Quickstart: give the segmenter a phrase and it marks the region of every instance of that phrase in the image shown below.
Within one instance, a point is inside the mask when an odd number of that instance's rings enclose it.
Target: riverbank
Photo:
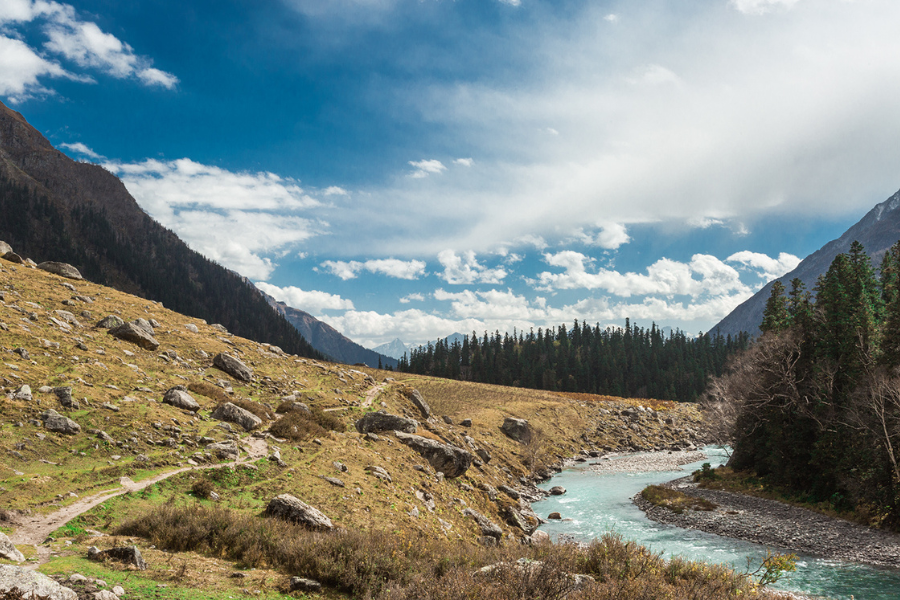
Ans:
[[[777,501],[718,490],[700,489],[689,476],[663,484],[691,496],[708,500],[719,507],[712,512],[687,510],[680,514],[651,504],[637,494],[632,501],[654,521],[756,543],[786,551],[882,567],[900,568],[900,536],[827,516],[805,509],[788,505]]]
[[[653,472],[674,471],[683,465],[693,463],[707,458],[707,454],[701,451],[669,451],[667,452],[654,452],[642,454],[614,455],[603,456],[599,461],[591,465],[589,470],[598,473],[647,472]]]

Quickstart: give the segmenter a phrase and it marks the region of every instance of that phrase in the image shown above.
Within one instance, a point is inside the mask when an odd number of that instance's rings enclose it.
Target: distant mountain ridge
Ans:
[[[0,238],[10,243],[15,250],[38,261],[58,261],[73,264],[88,280],[139,296],[159,301],[172,310],[223,325],[238,336],[279,346],[286,352],[317,358],[322,357],[281,315],[272,309],[256,288],[245,283],[242,278],[192,250],[173,232],[165,228],[143,211],[118,178],[100,166],[74,161],[54,147],[18,113],[0,103]]]
[[[807,257],[791,272],[777,279],[790,289],[790,282],[795,278],[800,278],[810,291],[814,287],[819,276],[825,273],[837,255],[849,251],[850,245],[855,241],[859,241],[865,248],[877,269],[887,249],[900,239],[900,190],[892,196],[876,206],[838,238],[826,244],[821,248]],[[774,280],[740,305],[711,329],[710,334],[733,335],[744,330],[754,336],[760,333],[759,328],[766,302],[770,295]]]
[[[403,355],[407,353],[409,349],[409,345],[408,345],[398,338],[395,338],[394,340],[377,346],[372,349],[373,351],[383,355],[391,357],[399,360]]]

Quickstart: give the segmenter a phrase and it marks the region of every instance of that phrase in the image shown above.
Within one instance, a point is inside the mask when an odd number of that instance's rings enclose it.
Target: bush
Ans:
[[[210,495],[214,490],[214,484],[208,479],[203,478],[195,481],[192,486],[191,490],[194,495],[199,498],[208,499]]]
[[[220,403],[224,403],[230,401],[229,395],[221,388],[207,382],[202,381],[200,382],[192,382],[188,384],[187,389],[192,392],[199,394],[214,400]]]
[[[721,479],[715,469],[712,469],[710,463],[703,463],[701,470],[694,471],[692,475],[694,482],[705,482],[716,481]]]
[[[317,423],[312,415],[300,410],[294,410],[281,417],[270,426],[269,431],[274,436],[294,441],[305,441],[325,434],[326,430]]]
[[[669,509],[677,514],[681,514],[686,509],[702,511],[711,511],[716,509],[717,505],[705,499],[693,497],[676,490],[662,486],[652,485],[644,489],[641,493],[642,498],[654,505]]]
[[[346,427],[345,422],[332,413],[326,412],[317,407],[311,408],[312,416],[316,423],[324,429],[331,431],[345,431]]]

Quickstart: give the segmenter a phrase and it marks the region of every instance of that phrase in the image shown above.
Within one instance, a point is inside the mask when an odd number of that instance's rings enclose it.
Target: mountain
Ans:
[[[900,190],[892,196],[876,206],[840,237],[828,243],[802,261],[794,270],[778,279],[789,289],[791,281],[795,278],[800,278],[810,290],[814,287],[819,276],[826,272],[837,254],[848,252],[853,241],[858,241],[863,245],[877,268],[885,252],[900,239]],[[736,308],[712,329],[710,333],[718,332],[725,335],[746,331],[752,335],[758,335],[766,302],[770,295],[774,281],[769,283],[749,299]]]
[[[373,351],[392,358],[399,359],[408,352],[409,348],[408,345],[398,338],[395,339],[387,343],[372,348]]]
[[[317,319],[310,314],[277,301],[270,296],[263,294],[279,314],[283,315],[290,324],[317,350],[333,360],[347,364],[364,364],[374,368],[380,364],[383,368],[396,368],[398,363],[396,359],[365,348],[345,336],[329,325]]]
[[[192,250],[171,231],[162,226],[143,211],[119,179],[99,165],[77,162],[56,149],[18,113],[0,103],[0,238],[11,244],[16,251],[37,261],[59,261],[74,265],[88,280],[145,298],[153,299],[178,312],[222,325],[239,336],[276,345],[289,353],[312,357],[321,357],[287,321],[284,316],[273,310],[256,288],[243,281],[240,277]]]

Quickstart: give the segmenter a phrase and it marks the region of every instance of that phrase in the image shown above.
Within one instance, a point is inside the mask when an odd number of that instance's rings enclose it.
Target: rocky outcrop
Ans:
[[[0,565],[0,593],[4,594],[16,590],[22,593],[22,597],[27,599],[58,600],[79,600],[76,592],[69,588],[63,586],[41,573],[21,567],[6,565]]]
[[[41,414],[41,418],[46,429],[57,432],[71,435],[80,432],[81,428],[77,423],[70,419],[61,415],[54,410],[50,409]]]
[[[239,450],[235,442],[231,441],[227,441],[225,442],[221,442],[209,444],[207,447],[207,451],[214,454],[219,458],[223,460],[236,461],[239,456]]]
[[[527,420],[511,417],[507,417],[501,427],[501,429],[505,435],[514,440],[521,443],[526,444],[530,442],[532,437],[532,430]]]
[[[152,329],[148,323],[145,328],[136,322],[130,322],[111,329],[107,332],[115,337],[135,344],[142,348],[149,350],[154,351],[160,346],[159,342],[154,338]]]
[[[410,447],[424,457],[435,470],[443,473],[445,477],[454,478],[463,475],[471,465],[474,458],[472,454],[460,448],[446,444],[427,438],[398,431],[396,433],[398,440]]]
[[[462,513],[464,516],[468,516],[474,519],[481,530],[482,535],[500,540],[503,534],[502,529],[488,518],[482,514],[470,508],[466,508]]]
[[[356,422],[356,430],[364,434],[385,431],[399,431],[407,433],[416,433],[418,426],[417,421],[396,415],[390,414],[383,411],[376,412],[367,414]]]
[[[88,559],[96,561],[114,560],[120,562],[132,565],[141,570],[146,570],[148,565],[143,558],[139,550],[136,546],[116,547],[101,551],[93,546],[88,549]]]
[[[119,317],[115,315],[109,315],[98,322],[98,323],[94,326],[98,328],[111,329],[124,325],[124,320]]]
[[[83,278],[79,271],[74,267],[66,263],[48,261],[37,264],[37,268],[67,278],[75,280],[82,280]]]
[[[247,410],[228,402],[217,407],[212,413],[211,417],[218,420],[234,423],[249,431],[253,430],[262,423],[262,419]]]
[[[199,404],[186,390],[183,386],[177,386],[168,390],[163,397],[163,403],[171,405],[184,410],[195,411],[201,408]]]
[[[253,377],[253,370],[238,359],[226,353],[220,353],[213,358],[213,365],[238,380],[248,382],[252,381]]]
[[[0,558],[3,558],[17,562],[23,562],[25,559],[24,555],[18,550],[15,547],[10,540],[4,533],[0,532]]]
[[[12,248],[9,244],[4,241],[0,241],[0,256],[1,256],[9,252],[13,252]]]
[[[330,519],[318,510],[306,504],[297,498],[289,494],[281,494],[270,501],[265,511],[266,516],[274,517],[300,524],[316,530],[331,530],[334,526]]]
[[[432,412],[429,406],[419,391],[415,389],[404,391],[405,394],[420,412],[423,418],[427,420],[432,417]]]

